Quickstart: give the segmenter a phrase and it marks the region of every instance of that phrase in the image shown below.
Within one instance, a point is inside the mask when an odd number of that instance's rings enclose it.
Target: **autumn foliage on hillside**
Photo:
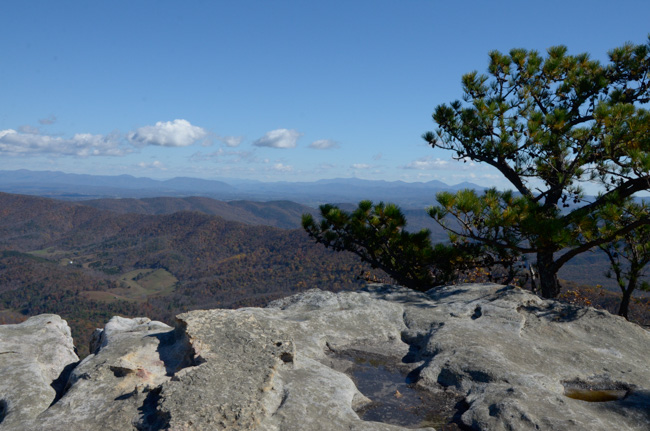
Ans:
[[[334,291],[359,287],[365,281],[357,279],[356,275],[369,272],[370,268],[351,255],[334,253],[312,243],[304,232],[226,221],[216,216],[186,211],[163,215],[123,214],[46,199],[0,193],[0,207],[3,211],[0,227],[0,323],[12,323],[40,313],[58,313],[70,322],[76,337],[86,338],[95,327],[101,327],[112,315],[143,316],[172,323],[174,315],[187,310],[201,308],[222,308],[264,305],[272,300],[315,287]],[[126,278],[124,274],[161,268],[178,282],[168,291],[157,291],[143,298],[128,293],[137,281]],[[382,281],[382,273],[375,271],[373,275]],[[87,347],[80,344],[82,353]]]

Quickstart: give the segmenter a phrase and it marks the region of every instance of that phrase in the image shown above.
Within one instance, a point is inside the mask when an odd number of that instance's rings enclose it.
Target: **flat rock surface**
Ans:
[[[176,328],[146,319],[113,318],[92,340],[94,353],[75,367],[58,397],[54,390],[35,408],[27,398],[39,398],[76,357],[61,361],[59,353],[44,357],[37,346],[25,347],[19,354],[39,358],[38,366],[24,368],[1,361],[18,345],[43,344],[24,335],[9,343],[4,328],[14,331],[19,325],[0,326],[0,389],[0,430],[222,430],[398,430],[402,429],[483,430],[648,430],[650,421],[650,332],[609,313],[543,300],[521,289],[489,284],[450,286],[424,293],[378,284],[357,292],[332,293],[314,290],[273,302],[268,308],[196,311],[179,315]],[[26,327],[47,328],[48,324],[65,334],[67,327],[52,316],[39,316]],[[31,375],[43,375],[40,387],[30,382]]]

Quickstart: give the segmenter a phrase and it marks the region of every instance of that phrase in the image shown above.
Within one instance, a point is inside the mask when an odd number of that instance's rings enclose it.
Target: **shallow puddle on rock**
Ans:
[[[596,379],[585,381],[578,379],[571,381],[566,381],[562,382],[565,390],[564,395],[573,399],[589,402],[606,402],[620,400],[625,398],[631,390],[630,386],[625,383],[601,379]]]
[[[416,388],[411,378],[404,372],[393,366],[385,359],[374,357],[364,357],[356,352],[352,355],[348,354],[339,357],[353,360],[354,364],[345,372],[352,378],[360,392],[373,402],[356,412],[360,418],[366,421],[372,421],[386,423],[410,428],[433,427],[437,430],[446,431],[460,430],[452,421],[459,411],[457,407],[461,404],[462,397],[442,392],[435,394]]]
[[[625,398],[628,392],[627,390],[600,390],[586,389],[570,388],[565,390],[565,396],[574,399],[590,402],[605,402],[619,400]]]

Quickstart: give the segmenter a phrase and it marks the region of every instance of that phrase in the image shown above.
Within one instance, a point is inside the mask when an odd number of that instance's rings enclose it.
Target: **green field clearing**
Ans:
[[[92,300],[106,302],[114,302],[120,300],[142,302],[153,296],[164,296],[172,293],[178,280],[174,275],[162,268],[156,269],[136,269],[120,275],[118,279],[122,286],[108,291],[88,291],[80,293],[85,297]],[[72,264],[81,266],[88,269],[96,258],[96,254],[81,255],[77,252],[66,250],[60,250],[53,247],[31,251],[27,253],[33,257],[58,262],[63,267]],[[103,270],[100,266],[99,270]]]
[[[85,267],[88,267],[88,264],[83,262],[93,257],[93,255],[82,256],[77,252],[66,250],[60,250],[50,247],[50,248],[25,252],[32,256],[57,262],[63,266],[70,265],[71,263],[76,264],[81,264]]]
[[[144,277],[138,280],[138,284],[148,291],[156,291],[161,294],[172,293],[174,286],[178,281],[171,273],[163,269],[157,269],[150,272]]]
[[[59,260],[66,256],[73,255],[70,252],[62,250],[58,250],[52,247],[50,248],[26,252],[25,253],[36,257],[44,258],[50,260]]]
[[[119,281],[125,286],[105,291],[89,291],[81,293],[86,297],[93,300],[107,302],[114,302],[120,300],[143,302],[148,298],[154,296],[164,296],[172,293],[178,280],[170,273],[164,269],[141,269],[130,271],[120,276]]]
[[[50,247],[46,249],[36,250],[28,252],[28,254],[30,254],[43,257],[44,256],[54,255],[58,253],[62,253],[62,251],[57,251],[54,247]]]

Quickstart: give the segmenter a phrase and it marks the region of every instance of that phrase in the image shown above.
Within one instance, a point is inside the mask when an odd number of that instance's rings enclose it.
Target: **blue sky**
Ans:
[[[591,1],[315,1],[56,1],[4,0],[0,6],[0,169],[60,170],[66,172],[170,178],[178,176],[254,179],[266,181],[303,181],[339,177],[415,181],[439,180],[452,184],[466,181],[503,187],[507,185],[497,173],[483,166],[453,163],[448,152],[430,149],[421,139],[421,134],[435,128],[430,116],[436,105],[461,98],[460,78],[465,72],[486,70],[489,50],[519,47],[543,51],[552,45],[567,44],[571,53],[587,52],[604,62],[608,50],[627,42],[644,43],[650,30],[650,4],[647,0]]]

